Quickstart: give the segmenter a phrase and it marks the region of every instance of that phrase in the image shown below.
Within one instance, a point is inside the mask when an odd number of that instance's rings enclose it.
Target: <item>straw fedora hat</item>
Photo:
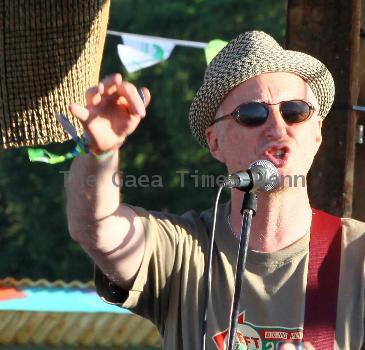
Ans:
[[[213,122],[216,112],[226,95],[236,86],[249,79],[262,73],[275,72],[289,72],[299,75],[311,88],[319,104],[319,116],[325,118],[333,102],[335,89],[333,79],[330,73],[323,63],[311,56],[303,53],[284,49],[268,34],[258,31],[250,31],[240,35],[219,52],[209,65],[205,73],[204,81],[193,100],[190,108],[189,117],[190,127],[193,135],[202,146],[207,147],[205,136],[205,130]]]
[[[55,112],[66,113],[81,132],[81,125],[67,113],[67,105],[71,102],[84,104],[84,93],[88,87],[97,83],[105,38],[110,4],[110,0],[4,0],[0,10],[2,25],[0,32],[0,72],[1,76],[0,91],[0,114],[1,148],[5,149],[25,146],[46,144],[52,142],[63,142],[69,138],[55,118]]]

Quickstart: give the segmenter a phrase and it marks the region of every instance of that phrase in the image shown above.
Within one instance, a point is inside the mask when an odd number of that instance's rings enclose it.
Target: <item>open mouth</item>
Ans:
[[[277,167],[281,167],[285,165],[288,159],[289,155],[289,148],[285,146],[283,147],[274,147],[267,149],[264,153],[265,157],[270,161]]]

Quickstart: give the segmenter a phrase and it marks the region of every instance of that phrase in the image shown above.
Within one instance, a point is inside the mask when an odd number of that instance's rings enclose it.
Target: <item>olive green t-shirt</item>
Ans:
[[[200,349],[204,292],[204,267],[212,221],[212,210],[206,211],[199,215],[192,211],[180,216],[155,212],[148,212],[142,208],[132,207],[142,219],[146,237],[146,247],[142,263],[132,288],[128,291],[123,291],[112,283],[100,270],[96,269],[95,281],[98,293],[106,301],[128,309],[152,321],[160,331],[164,350],[189,350]],[[273,253],[265,253],[249,250],[240,303],[237,333],[237,344],[246,344],[247,349],[275,350],[279,341],[292,340],[301,340],[303,331],[310,233],[289,246]],[[336,330],[334,350],[360,350],[364,339],[364,285],[365,223],[349,219],[342,219],[342,239],[340,281],[338,295]],[[212,289],[208,309],[207,338],[207,349],[225,349],[233,291],[238,242],[230,230],[227,220],[230,203],[219,206],[212,267]]]

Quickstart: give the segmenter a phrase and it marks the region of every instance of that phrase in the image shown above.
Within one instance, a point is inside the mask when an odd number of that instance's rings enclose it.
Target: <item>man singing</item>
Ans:
[[[235,349],[287,349],[291,347],[311,349],[360,349],[363,343],[364,323],[364,278],[365,224],[351,219],[338,219],[311,208],[305,183],[289,184],[289,179],[307,175],[322,140],[321,127],[334,99],[334,83],[331,75],[325,66],[315,58],[300,52],[285,50],[270,36],[262,32],[253,31],[241,34],[233,40],[215,57],[206,70],[204,81],[191,104],[189,119],[191,131],[201,145],[208,148],[213,157],[226,165],[228,174],[247,169],[252,162],[263,159],[271,161],[277,167],[280,178],[288,179],[273,191],[259,193],[257,215],[253,218],[243,288],[241,296]],[[152,211],[122,203],[120,190],[112,180],[119,169],[119,158],[123,158],[123,144],[145,116],[151,97],[147,88],[138,90],[116,73],[86,92],[87,107],[70,104],[70,110],[82,123],[88,136],[91,155],[78,157],[72,164],[67,190],[67,213],[71,237],[79,243],[97,265],[95,280],[98,292],[104,300],[129,309],[153,322],[161,333],[164,349],[188,350],[202,348],[202,316],[204,304],[204,271],[213,218],[211,209],[200,214],[190,211],[180,216]],[[231,200],[218,209],[212,269],[212,291],[208,306],[207,329],[207,349],[226,349],[241,221],[240,212],[243,194],[240,190],[231,189]],[[88,186],[82,179],[91,174],[97,179],[95,186]]]

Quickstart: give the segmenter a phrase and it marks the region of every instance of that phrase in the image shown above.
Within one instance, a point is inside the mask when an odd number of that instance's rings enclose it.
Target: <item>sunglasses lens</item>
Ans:
[[[256,126],[264,124],[266,121],[268,116],[268,112],[265,106],[258,102],[252,102],[239,106],[237,110],[236,118],[238,122],[246,126]]]
[[[281,112],[283,117],[287,123],[298,123],[306,120],[311,114],[311,107],[304,101],[298,100],[295,100],[291,101],[287,101],[282,103],[280,109],[281,107]]]

